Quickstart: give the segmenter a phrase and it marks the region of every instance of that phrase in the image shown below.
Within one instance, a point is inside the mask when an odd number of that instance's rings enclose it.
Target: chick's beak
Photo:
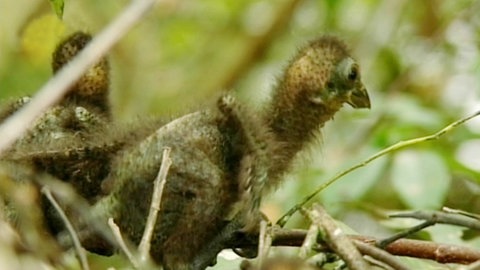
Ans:
[[[354,89],[350,94],[347,101],[346,102],[354,108],[366,108],[370,109],[371,106],[369,96],[366,89],[364,85],[362,84],[361,86]]]

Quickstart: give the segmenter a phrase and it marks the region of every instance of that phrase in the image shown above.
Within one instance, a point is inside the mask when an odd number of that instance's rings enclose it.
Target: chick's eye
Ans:
[[[348,74],[348,79],[351,81],[353,81],[357,79],[358,75],[358,69],[355,65],[354,68],[353,66]]]

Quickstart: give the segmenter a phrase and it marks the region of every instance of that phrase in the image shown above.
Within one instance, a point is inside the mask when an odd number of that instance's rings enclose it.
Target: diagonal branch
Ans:
[[[137,258],[137,256],[133,255],[133,254],[128,247],[122,236],[120,229],[116,223],[114,222],[113,218],[109,218],[108,220],[108,224],[115,238],[116,242],[116,243],[119,247],[125,254],[132,265],[135,269],[140,269],[141,264],[139,262]]]
[[[434,134],[428,135],[426,136],[398,142],[382,150],[371,156],[362,162],[343,171],[338,174],[323,184],[319,186],[316,190],[307,196],[299,203],[294,206],[276,222],[278,226],[283,227],[293,214],[299,210],[302,207],[309,201],[333,183],[342,177],[353,171],[357,169],[365,166],[378,158],[401,149],[407,147],[420,143],[432,140],[435,140],[442,136],[471,119],[476,117],[480,115],[480,111],[478,111],[468,116],[458,120],[448,125]]]
[[[169,168],[171,166],[172,162],[169,156],[171,149],[166,147],[163,152],[162,163],[158,174],[154,184],[154,188],[152,196],[152,200],[149,213],[146,224],[143,236],[139,245],[140,260],[144,262],[150,258],[149,254],[151,245],[151,241],[157,218],[160,207],[161,200],[166,179]]]
[[[69,220],[65,213],[55,199],[52,194],[48,187],[43,187],[41,191],[46,197],[53,206],[57,212],[64,223],[72,239],[75,249],[80,261],[83,270],[90,270],[88,263],[85,251],[82,247],[78,236],[72,224]]]
[[[388,216],[391,218],[412,218],[420,220],[430,221],[436,224],[440,223],[441,224],[448,224],[466,227],[475,230],[480,230],[480,221],[474,218],[458,214],[448,213],[443,212],[439,211],[405,211],[392,214]]]
[[[442,207],[442,211],[446,213],[457,214],[467,217],[472,218],[478,220],[480,220],[480,215],[479,215],[472,213],[464,211],[458,209],[454,209],[446,207]]]
[[[373,245],[368,244],[361,241],[355,240],[353,242],[358,250],[364,255],[367,255],[376,260],[386,264],[392,267],[393,269],[398,270],[407,270],[410,268],[408,268],[393,255],[382,249],[378,248]]]
[[[60,100],[72,84],[80,78],[85,71],[108,52],[154,5],[158,0],[135,0],[100,33],[68,64],[63,68],[43,86],[29,103],[12,116],[7,119],[0,127],[0,156],[30,127],[39,116],[51,106]]]
[[[353,243],[341,229],[337,226],[335,222],[319,204],[314,204],[311,209],[305,211],[312,223],[316,224],[323,233],[327,245],[339,255],[343,260],[347,264],[348,268],[354,270],[369,269],[369,266]]]

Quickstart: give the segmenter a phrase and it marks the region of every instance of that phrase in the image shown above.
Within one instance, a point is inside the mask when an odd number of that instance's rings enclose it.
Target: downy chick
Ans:
[[[124,152],[116,161],[106,182],[112,182],[113,191],[94,206],[95,215],[104,220],[112,216],[124,235],[138,245],[142,235],[149,210],[153,184],[159,169],[164,147],[171,147],[171,164],[152,241],[151,257],[168,269],[204,269],[214,258],[223,245],[230,244],[222,239],[228,220],[234,219],[237,229],[250,230],[255,227],[261,198],[278,186],[298,153],[319,134],[320,128],[346,103],[355,108],[370,108],[370,100],[361,80],[358,64],[351,57],[344,43],[333,37],[326,36],[313,41],[299,51],[290,63],[272,93],[271,99],[261,112],[249,112],[230,95],[221,97],[216,108],[186,115],[160,128],[144,140]]]

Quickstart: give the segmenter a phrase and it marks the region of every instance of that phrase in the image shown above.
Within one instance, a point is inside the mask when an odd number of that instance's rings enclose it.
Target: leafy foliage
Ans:
[[[61,19],[63,17],[64,7],[65,4],[63,0],[49,0],[51,5],[57,16],[57,17]]]

